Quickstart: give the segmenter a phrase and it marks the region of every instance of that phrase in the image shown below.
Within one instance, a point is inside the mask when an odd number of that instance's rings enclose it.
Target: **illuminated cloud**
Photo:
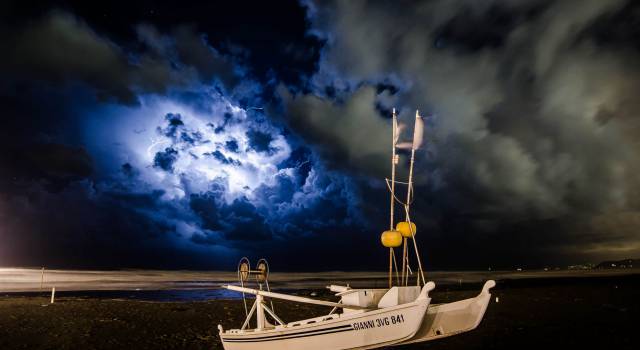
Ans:
[[[240,108],[222,94],[208,94],[209,104],[206,111],[182,102],[178,94],[165,97],[141,95],[140,106],[111,105],[93,112],[101,117],[92,119],[86,129],[91,138],[89,149],[96,154],[109,151],[104,148],[117,144],[117,150],[109,153],[113,156],[99,160],[109,172],[130,174],[126,192],[142,194],[159,190],[157,200],[171,203],[176,210],[173,220],[182,220],[189,224],[188,230],[180,234],[195,243],[236,246],[238,241],[277,239],[295,235],[313,235],[316,230],[334,227],[344,228],[357,224],[360,219],[355,185],[342,174],[326,170],[317,156],[303,145],[295,145],[285,137],[283,129],[260,112]]]

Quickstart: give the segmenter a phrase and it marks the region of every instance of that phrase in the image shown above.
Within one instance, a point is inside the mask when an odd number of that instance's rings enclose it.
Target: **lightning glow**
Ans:
[[[206,102],[205,107],[196,107],[190,102],[170,94],[166,96],[149,95],[141,96],[139,106],[110,105],[95,111],[86,128],[89,135],[87,142],[92,153],[105,155],[99,159],[112,177],[127,178],[119,180],[133,193],[147,193],[161,190],[160,200],[171,208],[168,215],[147,214],[176,228],[176,233],[185,238],[200,235],[221,240],[236,230],[236,226],[251,225],[267,232],[290,234],[296,233],[285,222],[292,220],[301,221],[295,227],[303,232],[346,221],[351,222],[358,214],[349,184],[342,175],[326,171],[311,153],[299,159],[293,153],[294,145],[285,136],[282,126],[277,125],[259,109],[251,107],[244,109],[222,94],[199,93]],[[318,218],[304,219],[303,213],[328,200],[336,201],[334,207],[323,208]],[[123,166],[131,170],[123,176]],[[333,214],[334,209],[340,211],[339,215]],[[344,188],[336,194],[336,188]],[[205,205],[205,209],[198,209],[200,205]]]

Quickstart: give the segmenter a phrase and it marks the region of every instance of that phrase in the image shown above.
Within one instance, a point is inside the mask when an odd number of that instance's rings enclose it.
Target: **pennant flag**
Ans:
[[[416,112],[416,118],[415,123],[413,140],[412,149],[416,150],[420,148],[423,142],[424,126],[424,121],[420,115],[418,109]]]
[[[393,143],[395,146],[398,142],[401,134],[406,127],[406,125],[401,123],[397,123],[397,118],[395,115],[395,110],[394,108],[393,123],[393,129],[395,132],[393,136]]]
[[[394,137],[394,144],[396,148],[401,149],[411,149],[416,150],[420,148],[423,142],[424,126],[424,122],[423,118],[419,115],[419,111],[416,111],[416,116],[414,128],[413,142],[404,142],[398,143],[402,132],[406,127],[406,125],[397,123],[395,116],[393,122],[395,132]]]
[[[400,138],[402,132],[406,129],[406,125],[401,123],[398,124],[396,121],[396,133],[394,137],[394,144],[397,144]]]

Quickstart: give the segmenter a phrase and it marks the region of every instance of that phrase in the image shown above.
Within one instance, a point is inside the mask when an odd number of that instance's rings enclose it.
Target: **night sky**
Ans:
[[[58,2],[2,1],[0,11],[0,266],[44,266],[66,268],[109,268],[232,269],[241,256],[270,259],[273,270],[385,270],[387,252],[379,243],[380,232],[388,228],[389,202],[384,178],[390,176],[391,108],[397,107],[402,121],[410,125],[416,108],[427,117],[427,145],[417,153],[414,219],[417,223],[419,242],[427,269],[474,269],[552,266],[640,256],[640,5],[633,1],[600,0],[550,1],[478,1],[474,0],[338,2],[234,1],[182,1],[157,4],[152,1],[64,1]],[[407,178],[408,154],[401,154],[399,179]]]

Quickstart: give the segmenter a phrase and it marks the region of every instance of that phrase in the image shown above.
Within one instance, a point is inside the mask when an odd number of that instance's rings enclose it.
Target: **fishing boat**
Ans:
[[[272,292],[268,284],[269,266],[265,259],[261,259],[253,270],[247,258],[243,258],[238,265],[238,285],[225,285],[226,289],[242,293],[246,318],[241,328],[225,330],[222,325],[218,325],[219,335],[225,350],[291,350],[296,349],[323,350],[370,349],[428,341],[455,335],[475,329],[483,318],[491,298],[490,290],[496,285],[492,280],[486,281],[480,293],[476,297],[445,304],[432,304],[429,294],[435,287],[434,282],[426,281],[416,241],[417,227],[410,217],[410,208],[413,198],[413,170],[416,151],[422,146],[424,122],[417,110],[412,142],[399,142],[404,125],[398,124],[395,108],[392,115],[392,138],[391,179],[385,179],[391,194],[390,205],[390,229],[383,232],[380,239],[383,246],[389,249],[389,263],[388,288],[368,289],[355,289],[348,286],[332,285],[327,287],[339,300],[335,302]],[[283,321],[274,311],[272,299],[325,306],[332,309],[327,313],[317,317],[289,322]],[[400,160],[396,149],[411,149],[408,182],[396,181],[396,166]],[[399,203],[404,209],[405,219],[395,224],[394,210]],[[396,195],[396,185],[407,185],[406,201],[401,201]],[[415,273],[411,270],[409,241],[413,249],[417,268]],[[397,266],[395,251],[402,246],[401,270]],[[258,288],[250,288],[246,285],[254,277]],[[249,309],[247,294],[254,296],[253,303]],[[415,274],[415,286],[409,282]],[[256,328],[250,328],[253,322]]]
[[[431,299],[428,293],[436,286],[431,281],[422,287],[414,286],[395,286],[390,289],[353,289],[349,287],[332,285],[328,287],[340,297],[339,302],[333,302],[271,292],[268,283],[268,263],[263,258],[254,270],[249,269],[249,260],[244,257],[239,264],[238,273],[240,286],[229,285],[224,288],[243,293],[247,318],[240,329],[225,330],[219,325],[220,336],[225,350],[282,349],[369,349],[394,344],[398,342],[411,339],[418,331],[422,323]],[[332,308],[328,314],[313,318],[286,323],[277,316],[272,306],[266,302],[264,298],[273,298],[282,300],[326,306]],[[260,289],[252,289],[244,286],[251,275],[255,275]],[[255,295],[255,300],[249,310],[244,294]],[[256,328],[248,329],[249,324],[255,315]],[[336,312],[339,308],[343,312]],[[267,315],[273,320],[271,323]]]

